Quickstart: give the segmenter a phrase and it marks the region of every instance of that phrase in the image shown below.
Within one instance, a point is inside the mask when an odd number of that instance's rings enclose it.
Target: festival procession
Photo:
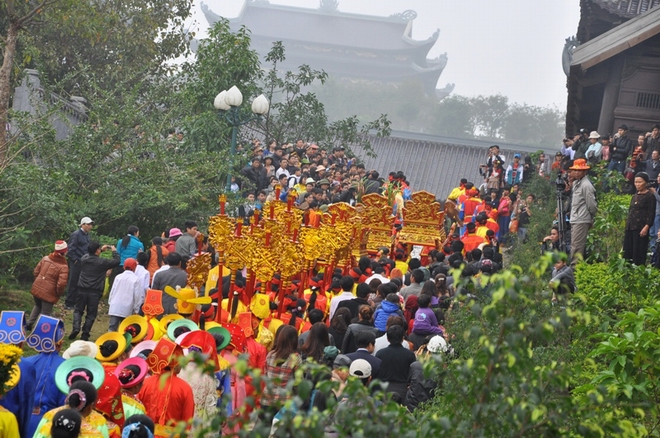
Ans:
[[[330,182],[319,162],[318,144],[299,142],[299,147],[277,144],[269,157],[279,156],[280,180],[269,189],[259,186],[264,151],[255,140],[250,161],[241,174],[245,203],[231,213],[225,195],[219,195],[218,213],[202,225],[190,220],[166,230],[146,247],[135,224],[112,246],[93,240],[94,220],[84,216],[68,241],[58,240],[34,269],[33,310],[4,310],[0,317],[2,437],[150,437],[231,435],[264,424],[275,434],[281,417],[352,403],[342,391],[349,381],[382,382],[382,387],[368,387],[412,412],[433,396],[439,382],[424,375],[421,360],[428,355],[453,357],[452,335],[443,326],[447,312],[475,293],[460,286],[461,278],[485,279],[501,269],[508,250],[520,238],[534,203],[533,192],[520,202],[526,179],[519,153],[502,173],[503,154],[493,145],[480,169],[484,179],[475,184],[463,178],[442,204],[431,193],[412,190],[402,172],[391,172],[386,179],[343,156],[341,147],[332,152],[334,175]],[[554,301],[575,291],[572,267],[585,251],[580,217],[594,214],[593,188],[586,175],[590,168],[585,159],[570,159],[573,148],[566,148],[553,170],[569,177],[573,192],[570,219],[573,231],[570,242],[559,238],[556,224],[543,244],[547,250],[563,249],[572,258],[558,258],[553,271]],[[319,364],[322,373],[312,378],[317,386],[301,407],[291,408],[297,372],[310,363]],[[63,303],[74,312],[70,327],[54,314]],[[656,200],[646,209],[639,207],[639,220],[652,225]],[[91,336],[101,308],[107,312],[107,327],[100,327],[101,336]],[[528,170],[552,183],[543,162]],[[634,178],[639,191],[649,178],[642,171]],[[293,163],[301,158],[306,171],[299,177],[293,176],[301,170]],[[332,436],[332,424],[327,424],[327,435]],[[322,391],[322,381],[333,383]]]
[[[567,90],[567,112],[516,103],[502,95],[452,96],[454,84],[436,88],[448,55],[429,56],[440,30],[425,40],[412,39],[414,10],[383,16],[340,11],[336,0],[321,0],[317,9],[246,0],[237,18],[227,20],[203,2],[189,0],[140,2],[9,1],[0,2],[0,194],[0,438],[367,437],[532,436],[644,437],[660,435],[660,101],[660,0],[581,0],[578,33],[566,40],[562,59]],[[371,115],[361,104],[383,97],[377,120],[327,115],[322,100]],[[210,24],[208,35],[199,38],[187,23],[195,6]],[[532,85],[537,49],[542,45],[529,43],[525,73]],[[284,44],[289,44],[290,63],[310,59],[321,64],[286,71]],[[496,12],[489,13],[486,40],[498,36]],[[334,69],[325,95],[316,85],[329,79],[324,67]],[[259,95],[245,106],[239,87]],[[459,22],[481,7],[462,14],[444,14]],[[383,107],[396,119],[396,133]]]

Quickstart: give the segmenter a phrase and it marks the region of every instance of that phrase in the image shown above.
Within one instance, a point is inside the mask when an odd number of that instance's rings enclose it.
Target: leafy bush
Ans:
[[[598,212],[595,218],[593,227],[589,232],[586,249],[588,256],[588,261],[593,262],[606,262],[620,253],[623,246],[624,233],[631,197],[630,195],[622,195],[611,192],[605,193],[597,192],[598,204]]]
[[[625,312],[615,328],[618,333],[602,333],[597,336],[603,340],[589,356],[607,362],[609,366],[595,376],[590,384],[584,387],[590,389],[597,385],[606,385],[608,392],[620,402],[620,409],[624,410],[628,416],[637,418],[647,429],[648,436],[657,436],[660,431],[658,422],[660,401],[660,387],[658,378],[660,374],[660,318],[660,302],[641,309],[637,312]]]

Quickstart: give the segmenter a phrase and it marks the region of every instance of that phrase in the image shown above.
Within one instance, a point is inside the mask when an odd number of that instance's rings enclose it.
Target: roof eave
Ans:
[[[583,71],[606,60],[660,33],[660,8],[654,8],[593,39],[577,47],[574,52],[571,66],[579,66]]]

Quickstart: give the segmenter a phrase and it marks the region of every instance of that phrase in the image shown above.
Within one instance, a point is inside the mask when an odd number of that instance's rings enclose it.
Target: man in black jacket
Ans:
[[[81,267],[80,277],[78,283],[78,294],[75,307],[72,332],[69,336],[70,341],[76,339],[81,330],[81,325],[83,313],[87,310],[87,314],[82,329],[81,339],[85,341],[89,340],[91,329],[95,321],[98,311],[98,306],[104,290],[106,274],[107,271],[119,266],[120,262],[120,255],[116,250],[115,246],[109,245],[100,246],[99,242],[91,241],[88,247],[88,253],[82,257],[80,261]],[[102,251],[108,250],[112,250],[112,259],[104,259],[99,257]]]
[[[69,263],[69,276],[67,288],[67,294],[65,302],[65,306],[69,311],[75,307],[78,290],[78,282],[80,275],[80,259],[87,253],[90,240],[89,236],[89,232],[93,227],[94,223],[90,217],[84,217],[81,221],[79,229],[72,233],[67,244],[68,250],[67,256]]]
[[[265,169],[262,165],[261,159],[257,157],[254,157],[251,162],[251,165],[247,166],[241,170],[241,174],[247,178],[251,182],[254,187],[254,193],[255,193],[266,188],[268,184],[268,180],[267,173]]]
[[[416,361],[416,357],[414,353],[403,346],[404,330],[401,326],[395,325],[387,329],[387,338],[389,346],[377,352],[376,357],[382,361],[379,372],[379,379],[385,382],[389,383],[387,391],[398,394],[402,403],[405,398],[408,386],[408,379],[411,364]]]
[[[359,359],[363,359],[370,363],[372,370],[372,377],[377,379],[382,360],[372,355],[374,351],[376,338],[375,333],[368,331],[360,331],[356,336],[356,342],[357,350],[354,352],[346,355],[353,361]]]
[[[619,126],[617,134],[615,134],[613,143],[610,149],[610,161],[607,167],[608,170],[616,170],[622,174],[624,173],[626,166],[626,161],[628,157],[632,152],[633,148],[632,141],[627,136],[628,129],[627,125],[623,124]]]
[[[358,310],[360,306],[365,305],[370,305],[367,299],[369,294],[371,293],[371,289],[368,284],[364,283],[359,283],[356,292],[356,298],[348,300],[342,301],[336,308],[345,307],[350,310],[352,317],[352,322],[358,322]]]

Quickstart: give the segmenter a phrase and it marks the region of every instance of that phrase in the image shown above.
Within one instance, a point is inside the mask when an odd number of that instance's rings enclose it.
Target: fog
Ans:
[[[454,94],[469,96],[503,93],[510,101],[541,106],[555,106],[562,110],[566,107],[566,78],[561,67],[561,54],[565,38],[575,34],[579,18],[579,0],[481,0],[461,1],[415,0],[340,0],[338,10],[346,12],[385,16],[411,9],[418,13],[413,26],[413,39],[424,40],[430,37],[436,29],[440,29],[440,37],[428,56],[434,57],[447,52],[448,63],[436,87],[442,88],[448,83],[455,83]],[[214,13],[230,18],[239,16],[244,0],[204,0]],[[203,37],[209,25],[200,9],[200,0],[195,1],[192,29]],[[317,8],[319,0],[271,0],[272,4]]]

